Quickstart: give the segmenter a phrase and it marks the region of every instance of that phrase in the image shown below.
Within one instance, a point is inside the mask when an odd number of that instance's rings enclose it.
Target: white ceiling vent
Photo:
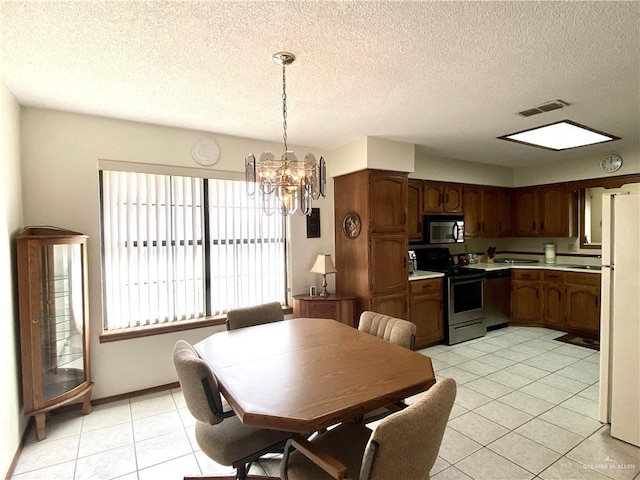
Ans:
[[[525,117],[528,117],[550,111],[564,108],[570,104],[562,100],[557,99],[532,108],[518,112],[518,115]]]

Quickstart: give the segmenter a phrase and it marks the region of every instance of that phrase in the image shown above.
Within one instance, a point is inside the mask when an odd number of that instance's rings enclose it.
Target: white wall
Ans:
[[[413,173],[409,175],[411,178],[476,184],[509,187],[513,186],[514,174],[512,168],[485,164],[442,157],[429,156],[419,149],[416,149],[415,158],[415,169]]]
[[[0,385],[2,385],[2,401],[0,401],[0,423],[2,430],[0,437],[0,472],[7,472],[19,445],[26,423],[22,413],[19,353],[19,335],[17,315],[17,302],[14,242],[11,237],[22,227],[22,206],[20,154],[20,107],[0,78],[0,327]]]
[[[191,158],[191,148],[194,142],[203,136],[214,138],[220,147],[221,155],[215,169],[241,173],[245,156],[250,153],[258,154],[266,148],[279,153],[281,145],[202,132],[33,108],[24,108],[22,114],[22,154],[24,217],[26,225],[46,224],[59,226],[89,234],[89,281],[92,373],[95,384],[93,398],[101,398],[173,382],[177,379],[171,360],[171,349],[179,337],[194,342],[216,331],[214,327],[103,344],[98,341],[102,323],[100,261],[99,197],[97,163],[99,159],[166,165],[188,168],[199,167]],[[309,284],[320,284],[320,278],[309,272],[317,253],[333,253],[333,182],[329,178],[327,197],[314,203],[321,211],[321,239],[306,239],[306,217],[295,215],[290,220],[289,254],[293,294],[307,292]],[[330,172],[332,157],[325,152],[315,150],[316,156],[324,155]],[[308,150],[293,146],[298,155],[304,155]]]
[[[570,161],[551,161],[544,164],[514,168],[514,187],[543,184],[603,177],[608,176],[600,168],[600,162],[604,155],[592,155],[586,154],[583,159]],[[611,152],[621,155],[623,159],[623,167],[614,175],[640,174],[640,151],[636,149],[616,151],[615,142],[611,142]],[[550,152],[549,157],[553,158],[555,152]]]

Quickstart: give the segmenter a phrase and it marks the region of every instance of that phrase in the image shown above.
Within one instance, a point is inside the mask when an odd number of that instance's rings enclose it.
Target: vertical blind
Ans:
[[[230,180],[219,180],[180,176],[103,170],[101,174],[103,265],[104,330],[112,330],[188,320],[223,314],[230,309],[272,301],[286,302],[286,270],[284,220],[278,216],[268,217],[262,214],[259,203],[246,197],[245,182]]]

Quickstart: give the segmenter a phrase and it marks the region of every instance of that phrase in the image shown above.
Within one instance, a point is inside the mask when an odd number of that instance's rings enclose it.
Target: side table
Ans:
[[[294,303],[293,308],[293,318],[324,318],[333,319],[337,321],[353,327],[357,327],[357,322],[355,318],[355,308],[356,296],[352,295],[331,294],[329,297],[311,297],[307,295],[295,295],[293,298]]]

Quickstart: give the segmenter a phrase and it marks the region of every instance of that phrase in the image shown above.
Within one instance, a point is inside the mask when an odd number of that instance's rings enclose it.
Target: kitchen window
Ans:
[[[286,304],[286,263],[284,218],[278,215],[265,216],[258,198],[247,198],[245,181],[108,170],[100,170],[103,280],[103,330],[105,334],[127,330],[191,323],[223,316],[229,309],[273,301]]]

